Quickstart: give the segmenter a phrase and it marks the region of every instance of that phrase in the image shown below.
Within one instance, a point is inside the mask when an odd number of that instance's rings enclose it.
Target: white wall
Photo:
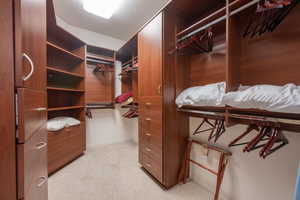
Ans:
[[[67,23],[61,19],[57,17],[56,16],[57,24],[57,25],[64,29],[73,34],[79,38],[86,43],[90,45],[106,48],[114,50],[118,50],[120,48],[124,45],[126,41],[124,41],[105,35],[94,32],[88,30],[73,26]]]
[[[296,133],[285,133],[289,140],[290,144],[284,147],[265,160],[260,158],[257,151],[249,153],[242,153],[242,147],[238,147],[229,149],[234,154],[230,159],[222,187],[222,198],[229,200],[292,200],[295,186],[296,177],[300,159],[300,134]],[[191,169],[192,179],[208,190],[214,193],[215,183],[215,177],[209,175],[204,171],[193,165]],[[220,140],[218,144],[225,147],[235,138],[241,134],[247,127],[245,126],[240,125],[230,128],[228,128],[224,136]],[[217,156],[213,154],[209,154],[209,157],[204,156],[199,149],[195,149],[193,153],[193,159],[198,160],[213,168],[216,168]],[[191,118],[190,126],[191,128],[191,133],[197,127],[201,119]],[[208,134],[203,133],[196,138],[206,141]]]

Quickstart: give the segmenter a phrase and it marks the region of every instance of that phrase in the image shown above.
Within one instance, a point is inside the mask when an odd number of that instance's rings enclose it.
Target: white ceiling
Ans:
[[[98,33],[110,36],[118,39],[126,41],[136,33],[142,25],[143,25],[161,9],[169,0],[124,0],[120,7],[112,17],[111,19],[107,20],[87,12],[83,9],[81,0],[54,0],[55,10],[57,16],[62,19],[69,24],[75,26],[92,31]]]

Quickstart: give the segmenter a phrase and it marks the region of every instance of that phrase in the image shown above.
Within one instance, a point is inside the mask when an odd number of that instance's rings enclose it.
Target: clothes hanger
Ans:
[[[196,135],[200,133],[209,131],[214,132],[214,131],[216,127],[215,125],[210,122],[207,118],[204,118],[203,120],[194,132],[193,135]],[[205,123],[211,127],[209,128],[204,130],[200,130],[201,128]]]
[[[236,143],[239,141],[250,133],[255,130],[255,131],[259,131],[259,127],[257,125],[253,124],[251,125],[249,125],[246,131],[241,135],[232,141],[228,146],[231,147],[244,145],[250,143],[248,142],[240,143]]]
[[[260,148],[266,144],[261,145],[257,145],[262,141],[268,140],[265,137],[269,135],[270,135],[271,128],[269,127],[262,127],[258,135],[252,140],[251,140],[243,150],[243,152],[249,152],[257,149]]]
[[[223,120],[217,119],[215,122],[216,131],[214,134],[214,131],[212,131],[209,137],[208,141],[211,141],[214,137],[214,140],[215,144],[222,134],[225,133],[226,129],[225,128],[225,120]]]
[[[260,152],[260,157],[264,158],[264,159],[266,158],[273,153],[289,143],[288,139],[284,136],[280,129],[276,128],[274,128],[272,135],[269,141]],[[274,147],[274,146],[277,142],[278,144],[278,145]]]

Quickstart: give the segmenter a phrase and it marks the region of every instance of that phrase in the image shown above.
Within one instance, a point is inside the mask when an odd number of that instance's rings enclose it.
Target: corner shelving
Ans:
[[[66,75],[67,75],[80,78],[84,78],[84,75],[76,73],[68,72],[69,71],[59,69],[55,67],[51,67],[49,66],[45,68],[49,71],[50,71],[63,74]]]

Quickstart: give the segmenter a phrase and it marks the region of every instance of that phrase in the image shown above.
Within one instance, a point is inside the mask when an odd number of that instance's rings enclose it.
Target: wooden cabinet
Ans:
[[[37,130],[30,140],[24,144],[19,144],[17,147],[18,169],[18,199],[24,198],[24,200],[46,200],[48,195],[47,182],[48,177],[47,172],[47,133],[46,128],[44,123],[44,126]]]
[[[138,38],[138,43],[139,69],[139,84],[139,97],[148,96],[156,96],[161,95],[162,79],[162,14],[161,14],[155,18],[139,33]]]
[[[16,200],[16,149],[15,126],[14,91],[14,71],[13,38],[13,1],[0,1],[0,11],[1,15],[0,20],[1,29],[0,34],[1,39],[0,42],[0,78],[0,85],[1,89],[0,96],[1,101],[0,106],[0,125],[1,129],[0,138],[0,175],[1,179],[0,184],[0,200]]]
[[[138,78],[139,98],[140,107],[139,112],[139,161],[143,168],[145,169],[165,187],[169,188],[177,184],[177,178],[188,135],[189,134],[181,134],[180,129],[180,121],[176,111],[175,100],[176,84],[175,86],[176,72],[172,67],[167,56],[167,50],[163,48],[165,42],[163,39],[165,32],[172,28],[171,19],[166,13],[162,13],[157,16],[148,24],[144,28],[138,35],[139,76]]]
[[[47,117],[46,82],[46,0],[40,0],[36,1],[28,0],[14,0],[15,49],[15,79],[17,95],[16,100],[17,108],[16,112],[17,120],[17,136],[18,140],[17,151],[17,175],[18,199],[31,200],[48,200],[47,183],[47,133],[46,129]]]
[[[46,85],[46,75],[45,71],[46,61],[46,0],[40,0],[36,1],[28,0],[15,0],[15,39],[16,43],[15,50],[15,57],[16,63],[15,67],[16,71],[16,83],[17,87],[22,87],[34,89],[39,90],[44,90]]]
[[[28,89],[20,88],[16,91],[18,91],[18,97],[17,101],[18,105],[18,139],[19,143],[23,143],[27,141],[32,135],[36,133],[36,131],[41,128],[40,127],[44,126],[47,120],[47,113],[46,96],[46,92],[44,91],[40,91]]]
[[[70,162],[79,156],[85,151],[86,147],[85,140],[86,140],[85,135],[85,125],[83,122],[81,125],[72,127],[65,128],[59,131],[55,132],[48,132],[48,144],[49,142],[48,151],[48,173],[50,174],[56,171]]]

